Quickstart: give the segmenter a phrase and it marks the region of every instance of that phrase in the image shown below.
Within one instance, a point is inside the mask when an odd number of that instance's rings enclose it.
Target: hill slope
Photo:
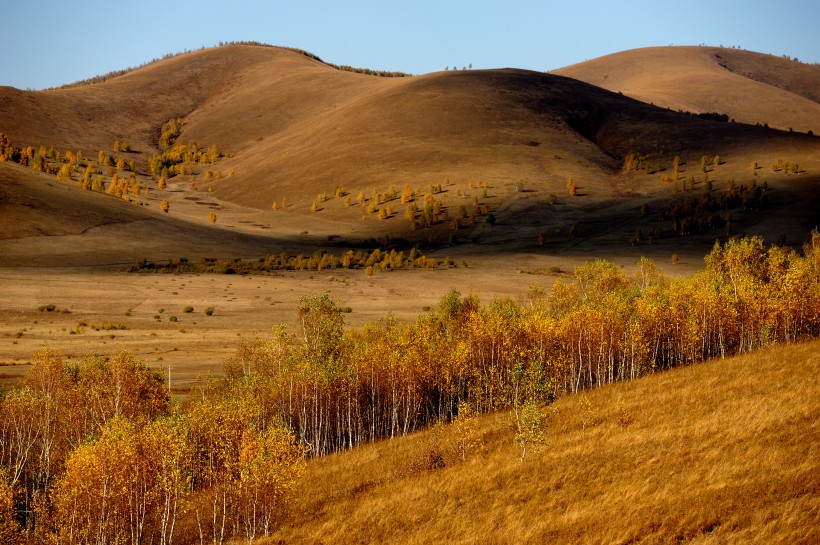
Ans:
[[[454,443],[456,431],[448,427],[365,447],[353,452],[311,461],[289,518],[270,542],[305,543],[430,543],[437,542],[482,543],[816,543],[820,537],[816,522],[820,501],[820,451],[820,403],[817,399],[820,343],[814,342],[802,345],[780,347],[744,357],[714,361],[560,399],[547,421],[544,448],[521,461],[513,439],[512,416],[506,413],[481,418],[477,429],[484,445],[461,461]]]
[[[696,113],[713,112],[725,114],[739,122],[767,124],[777,129],[805,132],[809,130],[820,132],[820,66],[809,65],[769,55],[734,49],[710,47],[654,47],[620,52],[556,70],[554,73],[570,77],[659,106]]]
[[[317,240],[352,240],[393,235],[418,241],[482,241],[506,248],[534,245],[542,234],[568,248],[579,244],[570,233],[596,237],[610,233],[619,244],[627,243],[637,227],[647,231],[660,215],[634,223],[635,211],[648,200],[659,210],[674,197],[672,185],[658,183],[662,172],[669,172],[674,155],[683,157],[682,177],[702,176],[697,166],[702,156],[720,155],[720,166],[709,171],[708,179],[724,188],[730,179],[746,185],[752,181],[751,161],[766,165],[781,160],[800,163],[810,176],[788,177],[782,171],[764,179],[776,191],[768,217],[779,216],[788,202],[812,206],[814,175],[820,166],[820,140],[806,135],[694,118],[647,104],[568,77],[513,69],[443,72],[408,78],[382,78],[338,70],[300,53],[280,48],[232,45],[185,54],[152,64],[98,84],[32,92],[0,87],[0,129],[18,146],[54,145],[58,150],[82,150],[87,158],[96,158],[99,150],[111,155],[114,139],[129,140],[132,151],[115,154],[134,163],[137,174],[152,190],[150,213],[160,216],[158,201],[166,195],[171,204],[170,215],[199,230],[207,226],[208,211],[219,211],[218,228],[260,236],[260,245],[278,253],[281,243],[307,232]],[[149,157],[157,153],[161,125],[174,116],[184,119],[178,143],[214,144],[227,155],[214,165],[187,165],[187,173],[173,177],[166,193],[159,192],[148,170]],[[789,215],[788,227],[770,226],[756,232],[775,240],[780,233],[797,242],[816,222],[802,213]],[[652,162],[651,175],[621,173],[623,158],[630,152],[641,152]],[[418,208],[412,221],[405,220],[407,204],[397,196],[407,185]],[[422,218],[426,193],[442,211],[431,221]],[[569,178],[577,185],[577,198],[566,199]],[[236,244],[211,253],[234,255]],[[711,232],[703,239],[711,245],[716,235]],[[103,175],[107,168],[90,160]],[[11,230],[4,238],[20,236]],[[698,189],[707,183],[698,177]]]

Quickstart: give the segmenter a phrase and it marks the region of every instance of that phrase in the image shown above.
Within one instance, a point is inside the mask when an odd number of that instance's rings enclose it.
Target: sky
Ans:
[[[449,1],[271,0],[201,0],[73,1],[42,0],[35,3],[20,1],[4,3],[0,28],[0,84],[25,89],[49,88],[137,65],[162,56],[231,41],[253,41],[305,49],[334,64],[421,74],[470,65],[475,69],[509,67],[547,71],[627,49],[667,45],[723,45],[820,63],[820,3],[816,0],[764,0],[602,1],[564,0]]]

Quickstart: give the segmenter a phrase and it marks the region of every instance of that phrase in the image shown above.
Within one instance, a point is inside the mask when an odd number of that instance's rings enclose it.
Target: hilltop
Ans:
[[[766,125],[783,130],[819,132],[820,123],[820,66],[801,63],[796,60],[737,49],[718,47],[671,46],[638,49],[615,53],[557,70],[553,73],[570,77],[659,106],[686,112],[724,114],[740,123]]]

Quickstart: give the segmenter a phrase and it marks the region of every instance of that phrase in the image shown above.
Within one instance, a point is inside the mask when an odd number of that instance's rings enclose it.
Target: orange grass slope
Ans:
[[[557,70],[553,73],[570,77],[662,107],[696,113],[711,112],[725,114],[739,122],[751,124],[761,123],[783,130],[808,131],[820,132],[820,67],[761,53],[727,48],[726,47],[656,47],[637,49],[611,54]]]
[[[477,429],[483,445],[461,461],[452,443],[456,431],[448,427],[366,447],[352,452],[311,461],[287,521],[268,543],[675,543],[774,543],[807,544],[820,542],[820,398],[820,341],[768,349],[746,356],[709,362],[558,399],[548,420],[544,446],[520,462],[509,412],[480,418]],[[443,456],[444,467],[434,469],[430,454]]]

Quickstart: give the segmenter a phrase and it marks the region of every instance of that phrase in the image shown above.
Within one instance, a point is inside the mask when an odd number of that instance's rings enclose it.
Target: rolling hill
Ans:
[[[652,47],[616,53],[557,70],[553,73],[573,78],[659,106],[696,113],[713,112],[724,114],[738,122],[750,124],[765,124],[782,130],[809,131],[820,132],[820,66],[806,64],[780,57],[736,49],[712,47]]]
[[[492,243],[496,248],[527,249],[543,234],[557,245],[554,250],[578,247],[576,236],[599,238],[597,245],[625,245],[636,228],[649,229],[660,215],[635,220],[635,210],[649,202],[658,210],[674,199],[673,184],[658,182],[663,172],[670,172],[673,156],[682,156],[681,180],[692,176],[692,189],[707,185],[697,166],[703,156],[721,158],[705,177],[722,187],[730,179],[750,184],[752,160],[765,166],[778,161],[799,162],[810,176],[788,177],[781,170],[765,176],[772,193],[769,210],[742,226],[774,239],[779,233],[799,241],[817,221],[814,173],[820,165],[820,142],[811,136],[737,123],[722,123],[679,114],[566,76],[513,69],[442,72],[413,77],[385,78],[340,70],[292,49],[233,44],[165,59],[100,83],[34,92],[0,87],[0,128],[17,146],[54,146],[59,150],[80,150],[90,159],[100,150],[111,154],[114,139],[130,141],[131,151],[120,155],[134,163],[137,175],[154,189],[148,170],[149,157],[157,153],[161,126],[172,117],[184,120],[177,142],[217,146],[225,155],[215,166],[191,165],[185,174],[171,178],[168,193],[156,191],[141,201],[156,218],[162,196],[171,203],[171,216],[195,230],[207,227],[207,211],[219,211],[217,229],[260,236],[266,249],[308,233],[314,242],[330,239],[358,240],[391,235],[417,240]],[[734,63],[738,68],[804,93],[812,105],[810,86],[777,63],[757,65],[744,57]],[[402,218],[406,206],[397,196],[406,186],[416,194],[411,198],[422,208],[425,194],[441,211],[427,227],[418,210],[413,223]],[[79,226],[106,216],[109,205],[96,195],[68,219],[90,214]],[[649,174],[621,173],[624,157],[631,152],[644,154]],[[767,104],[770,96],[763,94],[746,99],[757,112]],[[230,243],[220,247],[221,256],[247,246]],[[566,198],[569,178],[577,188],[577,198]],[[42,228],[5,232],[5,239]],[[796,206],[789,216],[784,227],[782,210]],[[711,243],[716,235],[709,233],[699,243]],[[19,185],[10,184],[5,192],[18,191]],[[677,48],[656,52],[677,55]],[[695,56],[710,59],[708,49]],[[492,214],[494,226],[484,222]]]

